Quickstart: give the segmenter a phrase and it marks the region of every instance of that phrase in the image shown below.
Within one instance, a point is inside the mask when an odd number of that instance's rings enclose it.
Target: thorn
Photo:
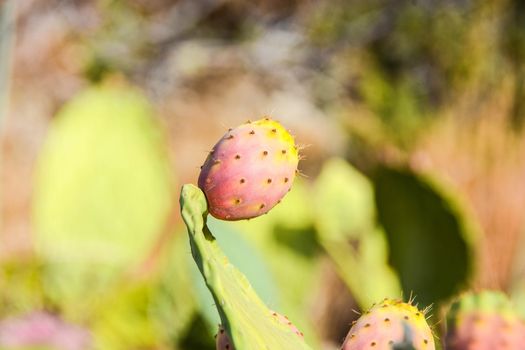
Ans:
[[[249,133],[250,135],[254,135],[255,133],[254,129],[253,131],[252,129]]]
[[[287,177],[286,178],[285,176],[284,181],[286,184],[289,180],[289,178]]]
[[[241,178],[240,181],[241,184],[245,183],[245,179],[243,178]]]
[[[264,150],[266,151],[263,151],[263,156],[267,156],[268,155],[268,151]]]
[[[229,127],[228,132],[230,132],[234,129],[230,128]]]
[[[284,149],[280,152],[283,154],[286,154],[287,153],[286,149]]]
[[[250,124],[252,123],[251,120],[246,120],[248,121],[245,123]]]
[[[307,175],[303,173],[298,169],[296,169],[295,174],[298,176],[305,177],[303,178],[308,178],[308,175]]]
[[[230,135],[226,138],[229,140],[233,139],[234,137],[234,135]]]
[[[278,132],[277,131],[277,130],[278,129],[274,128],[270,130],[274,133]]]
[[[235,157],[235,159],[240,159],[241,157],[238,153]]]
[[[312,145],[310,144],[299,144],[301,145],[297,145],[296,144],[295,149],[299,151],[310,147]]]
[[[267,182],[269,185],[272,181],[272,179],[270,178],[269,179],[268,177]]]

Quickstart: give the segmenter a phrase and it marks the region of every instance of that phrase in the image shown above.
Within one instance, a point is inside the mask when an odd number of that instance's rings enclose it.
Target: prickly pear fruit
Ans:
[[[344,342],[342,350],[362,350],[366,349],[381,350],[391,350],[399,347],[406,348],[413,348],[417,350],[435,350],[434,338],[431,330],[426,321],[425,313],[409,303],[405,303],[399,300],[384,299],[383,301],[375,305],[361,316],[353,325]]]
[[[525,349],[525,323],[515,314],[512,304],[503,293],[494,291],[484,291],[479,293],[469,293],[464,295],[452,305],[447,316],[447,332],[445,341],[447,350],[484,350]]]
[[[226,332],[226,330],[221,326],[223,325],[219,325],[219,329],[217,334],[216,335],[216,350],[234,350],[229,337]]]
[[[293,137],[281,124],[269,118],[265,118],[254,122],[248,122],[228,131],[212,149],[201,169],[198,184],[207,197],[209,213],[218,219],[229,220],[239,220],[252,218],[266,213],[278,203],[290,189],[296,174],[299,158],[298,150]]]
[[[216,350],[235,350],[225,329],[220,324],[218,332],[216,336]],[[280,323],[287,326],[298,336],[302,339],[304,336],[302,332],[286,317],[272,310],[272,317]]]

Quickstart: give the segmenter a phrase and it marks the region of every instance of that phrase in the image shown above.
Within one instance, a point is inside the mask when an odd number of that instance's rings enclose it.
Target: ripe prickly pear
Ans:
[[[225,329],[220,325],[219,324],[219,328],[218,332],[215,337],[216,337],[216,350],[234,350],[229,337],[227,334]]]
[[[503,293],[492,291],[485,291],[478,293],[470,293],[466,294],[453,304],[447,316],[447,325],[448,329],[445,341],[447,350],[486,350],[525,349],[525,324],[514,312],[511,303]]]
[[[225,329],[220,325],[218,332],[216,336],[216,350],[235,350]],[[272,311],[271,316],[278,322],[289,327],[294,333],[302,339],[304,336],[302,332],[298,330],[288,318],[276,312]]]
[[[299,157],[298,151],[293,138],[280,123],[267,118],[252,122],[248,122],[228,131],[212,149],[201,169],[198,184],[205,194],[207,198],[210,214],[219,219],[228,220],[239,220],[252,218],[266,213],[278,203],[290,189],[296,174]]]
[[[383,301],[375,305],[361,316],[353,325],[344,342],[342,350],[362,350],[366,349],[383,350],[390,350],[400,348],[413,348],[416,350],[434,350],[435,346],[432,332],[426,321],[425,314],[409,303],[405,303],[399,300],[384,299]]]

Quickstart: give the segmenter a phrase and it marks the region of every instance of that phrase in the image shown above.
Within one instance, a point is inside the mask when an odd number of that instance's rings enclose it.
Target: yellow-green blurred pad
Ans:
[[[171,204],[171,187],[168,162],[161,135],[154,122],[152,110],[144,97],[133,89],[125,87],[97,87],[84,91],[63,107],[53,121],[39,161],[36,177],[34,204],[34,223],[36,247],[39,253],[52,263],[56,263],[51,270],[67,268],[70,276],[76,275],[75,269],[83,270],[82,275],[98,280],[97,276],[105,274],[103,267],[118,269],[139,261],[150,248],[160,231]]]

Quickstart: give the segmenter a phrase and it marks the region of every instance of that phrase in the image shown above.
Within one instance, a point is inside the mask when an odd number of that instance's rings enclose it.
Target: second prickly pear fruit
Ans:
[[[469,293],[464,295],[453,304],[447,316],[446,350],[488,350],[525,349],[525,324],[514,312],[510,301],[502,292],[488,291],[477,293]]]
[[[213,148],[201,169],[198,184],[207,197],[209,213],[218,219],[229,220],[239,220],[252,218],[266,213],[278,203],[290,189],[296,174],[299,158],[298,150],[292,136],[281,124],[269,118],[265,118],[254,122],[248,122],[228,131]]]
[[[435,350],[434,338],[431,330],[426,321],[425,314],[409,303],[405,303],[399,300],[386,299],[375,305],[368,311],[363,314],[353,325],[343,344],[342,350],[362,350],[366,349],[377,350],[391,350],[401,346],[404,348],[413,348],[416,350]]]

